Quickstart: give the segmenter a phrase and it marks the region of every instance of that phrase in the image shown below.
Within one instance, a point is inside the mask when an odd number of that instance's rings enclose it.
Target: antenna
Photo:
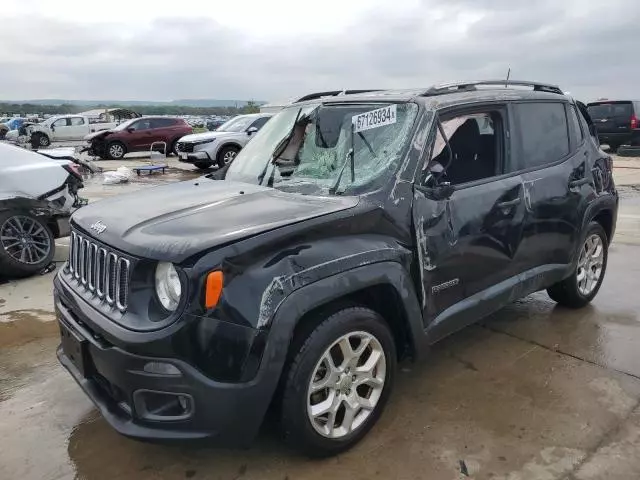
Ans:
[[[508,88],[508,86],[510,75],[510,68],[509,66],[508,70],[505,83],[505,88]]]

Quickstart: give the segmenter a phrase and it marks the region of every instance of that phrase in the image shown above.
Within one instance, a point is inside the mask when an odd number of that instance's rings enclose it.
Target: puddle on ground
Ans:
[[[37,309],[31,309],[29,310],[18,310],[10,312],[3,312],[0,316],[0,348],[18,346],[37,339],[47,338],[58,335],[58,327],[55,321],[55,314],[49,311]]]

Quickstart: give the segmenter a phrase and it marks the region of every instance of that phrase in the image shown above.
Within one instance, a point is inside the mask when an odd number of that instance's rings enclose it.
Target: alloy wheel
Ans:
[[[121,158],[124,154],[124,150],[122,146],[118,144],[114,144],[109,147],[109,151],[110,155],[114,158]]]
[[[235,157],[237,154],[237,152],[233,150],[226,151],[223,157],[223,161],[225,165],[230,163]]]
[[[334,439],[343,437],[358,429],[373,412],[382,394],[386,377],[386,358],[381,344],[371,333],[361,331],[344,334],[324,352],[314,369],[307,392],[307,415],[314,429],[322,436]]]
[[[5,221],[0,229],[0,243],[5,251],[18,262],[31,265],[40,263],[49,255],[51,247],[50,234],[40,223],[30,217],[17,215],[10,217]]]
[[[576,278],[579,292],[584,296],[590,295],[597,286],[602,274],[604,258],[604,245],[601,237],[596,234],[591,234],[585,241],[579,257]]]

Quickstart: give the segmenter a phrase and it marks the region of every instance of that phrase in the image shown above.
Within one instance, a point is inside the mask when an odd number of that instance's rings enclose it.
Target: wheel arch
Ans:
[[[582,232],[584,233],[592,221],[595,221],[603,227],[607,236],[608,243],[611,244],[615,231],[617,219],[617,208],[618,206],[617,197],[611,195],[601,197],[590,205],[587,209],[582,226]]]
[[[230,140],[223,143],[218,146],[215,157],[218,162],[220,159],[221,152],[227,147],[232,147],[237,148],[239,152],[242,148],[242,147],[239,143]]]
[[[290,355],[299,341],[305,338],[322,319],[338,310],[351,306],[363,306],[375,311],[383,317],[392,331],[398,352],[416,358],[420,357],[427,345],[423,327],[421,311],[411,276],[399,262],[387,261],[359,267],[327,277],[298,289],[287,296],[277,310],[270,328],[270,340]]]

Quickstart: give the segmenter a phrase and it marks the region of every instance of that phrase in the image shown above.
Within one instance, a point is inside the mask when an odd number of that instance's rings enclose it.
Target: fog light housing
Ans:
[[[136,414],[142,419],[156,421],[174,421],[187,419],[193,415],[194,407],[193,399],[190,395],[183,393],[175,393],[146,390],[136,390],[133,395]]]

